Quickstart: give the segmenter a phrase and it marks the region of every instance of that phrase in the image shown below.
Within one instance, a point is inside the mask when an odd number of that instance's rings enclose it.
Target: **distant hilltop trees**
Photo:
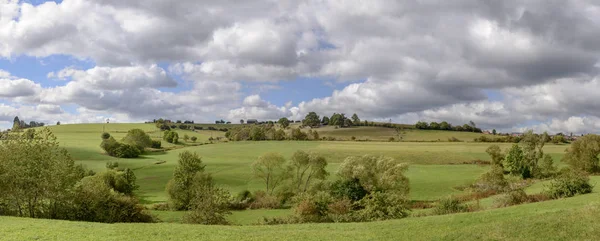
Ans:
[[[30,121],[29,123],[24,122],[26,121],[20,120],[18,116],[16,116],[13,121],[13,125],[12,129],[13,131],[17,131],[23,129],[36,127],[40,127],[45,126],[45,123],[41,122]]]
[[[443,130],[452,131],[471,132],[482,133],[481,129],[476,127],[476,124],[472,121],[471,121],[467,124],[454,126],[448,122],[444,121],[440,123],[436,122],[431,122],[429,123],[420,121],[415,124],[415,128],[425,130]]]

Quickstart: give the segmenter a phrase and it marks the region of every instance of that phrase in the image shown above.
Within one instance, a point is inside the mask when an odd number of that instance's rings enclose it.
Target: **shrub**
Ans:
[[[600,153],[600,136],[596,135],[586,135],[573,142],[567,150],[567,152],[563,158],[563,162],[567,163],[573,168],[577,170],[588,172],[594,172],[600,170],[600,161],[598,157]]]
[[[106,163],[106,168],[109,169],[114,169],[118,167],[119,165],[119,163],[118,162],[114,162],[110,161]]]
[[[165,131],[163,135],[163,140],[167,141],[169,143],[177,144],[178,142],[179,137],[177,132],[173,131]]]
[[[96,176],[83,178],[75,189],[75,197],[73,202],[74,208],[72,214],[75,220],[112,223],[119,222],[154,222],[156,218],[145,212],[143,206],[139,205],[136,198],[115,192],[105,183],[103,179]]]
[[[197,137],[196,136],[192,136],[191,139],[192,142],[196,142],[197,141]]]
[[[355,215],[353,215],[353,206],[352,202],[348,199],[337,199],[339,200],[335,200],[328,205],[328,209],[329,213],[328,216],[331,221],[336,222],[350,222],[355,220]]]
[[[320,192],[313,195],[305,193],[299,195],[294,198],[294,203],[296,203],[294,210],[295,215],[297,216],[300,222],[329,222],[328,214],[329,210],[327,209],[333,200],[331,196],[327,193],[323,192]]]
[[[407,217],[409,213],[409,203],[403,194],[392,192],[383,193],[385,192],[374,192],[359,201],[359,205],[363,207],[362,209],[358,211],[358,215],[361,219],[361,221],[374,221],[390,219],[395,219]]]
[[[187,134],[184,134],[183,140],[186,142],[188,142],[190,138]]]
[[[120,158],[134,158],[138,157],[141,153],[140,149],[132,145],[119,143],[119,145],[114,150],[114,154],[113,156]]]
[[[505,179],[504,174],[504,170],[498,166],[494,165],[491,170],[483,174],[473,186],[479,192],[504,192],[510,183]]]
[[[105,132],[103,134],[102,132],[101,138],[104,140],[106,140],[110,138],[111,136],[109,133]]]
[[[529,202],[529,198],[528,196],[523,189],[519,188],[519,189],[512,190],[504,194],[498,199],[496,201],[496,206],[499,207],[504,207],[522,204],[523,203]]]
[[[468,207],[460,202],[458,199],[453,197],[449,197],[449,198],[440,199],[437,205],[433,210],[434,214],[438,215],[442,215],[455,213],[466,212],[468,211]]]
[[[162,144],[160,140],[152,140],[152,142],[151,147],[155,149],[160,149]]]
[[[281,207],[281,203],[276,197],[272,195],[268,195],[266,192],[262,191],[256,191],[254,194],[254,200],[249,206],[250,209],[277,209]]]
[[[355,141],[356,139],[355,135],[354,137],[353,135],[351,138],[352,141]]]
[[[338,180],[332,184],[330,189],[333,196],[340,199],[348,199],[355,202],[360,200],[364,198],[368,193],[368,191],[364,189],[360,182],[357,178],[349,180]]]
[[[228,192],[222,189],[212,187],[212,184],[207,187],[195,189],[195,195],[190,204],[190,211],[184,217],[184,222],[188,223],[210,225],[224,225],[229,224],[226,218],[226,216],[232,213],[228,209],[230,196]]]
[[[548,194],[551,198],[557,199],[558,198],[571,197],[580,194],[586,194],[592,192],[593,186],[589,182],[589,177],[585,173],[577,171],[570,170],[562,172],[559,176],[552,180],[548,188],[549,189]]]
[[[461,142],[461,140],[455,137],[451,137],[447,139],[449,140],[447,141],[452,142]]]
[[[394,142],[395,140],[395,138],[393,137],[391,137],[387,140],[390,142]]]
[[[240,192],[230,201],[229,208],[233,210],[244,210],[248,208],[253,201],[254,203],[254,197],[251,192],[247,190],[244,190]]]
[[[143,130],[139,129],[131,129],[123,139],[122,142],[124,143],[135,147],[142,151],[146,148],[151,146],[152,145],[152,141],[149,135],[144,132]]]

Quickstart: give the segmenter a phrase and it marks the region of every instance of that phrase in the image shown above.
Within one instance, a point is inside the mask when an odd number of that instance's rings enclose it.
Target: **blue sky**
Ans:
[[[600,128],[600,106],[592,102],[600,88],[599,65],[600,9],[593,0],[567,1],[548,5],[537,1],[478,2],[458,0],[446,3],[384,0],[362,1],[293,1],[279,2],[256,0],[240,2],[220,1],[113,1],[69,0],[49,2],[37,1],[0,0],[0,126],[9,128],[15,115],[29,121],[73,123],[100,122],[108,118],[116,122],[137,122],[156,118],[189,119],[199,122],[211,122],[215,119],[277,119],[283,117],[298,119],[313,111],[322,116],[335,113],[357,114],[363,119],[413,123],[417,121],[448,121],[457,125],[474,120],[481,128],[508,131],[533,130],[537,131],[590,133]],[[561,31],[555,31],[558,26],[581,26]]]

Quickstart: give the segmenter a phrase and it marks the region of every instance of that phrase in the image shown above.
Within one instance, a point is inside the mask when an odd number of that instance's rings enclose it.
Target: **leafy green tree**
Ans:
[[[308,138],[307,134],[302,131],[301,129],[297,128],[292,130],[290,134],[290,139],[293,140],[307,140]]]
[[[486,151],[492,160],[492,164],[495,165],[502,167],[503,167],[503,163],[505,158],[505,156],[498,145],[492,145],[486,149]]]
[[[329,117],[325,116],[323,116],[321,123],[323,125],[329,125],[330,120]]]
[[[226,225],[230,223],[227,220],[227,216],[231,214],[229,207],[231,197],[230,193],[223,189],[215,187],[212,183],[211,185],[202,185],[194,190],[194,196],[190,204],[190,210],[184,217],[184,222],[188,223],[208,225]]]
[[[440,127],[440,124],[436,122],[431,122],[429,125],[429,129],[436,130],[442,129]]]
[[[163,140],[164,140],[170,143],[177,144],[178,142],[179,136],[177,132],[175,131],[167,130],[169,131],[165,131],[163,135]]]
[[[554,165],[553,159],[549,154],[545,154],[539,167],[540,177],[545,178],[554,176],[557,172],[557,170],[555,166]]]
[[[524,171],[524,158],[523,151],[519,145],[514,143],[507,153],[504,165],[507,170],[513,175],[523,175]]]
[[[440,129],[443,130],[452,130],[452,127],[448,122],[444,121],[440,123]]]
[[[356,113],[354,113],[351,118],[352,120],[353,125],[356,125],[357,126],[361,124],[361,121],[359,117],[358,117]]]
[[[333,125],[335,126],[342,127],[344,124],[345,119],[346,119],[344,114],[342,114],[334,113],[330,119],[329,121],[329,125]]]
[[[565,155],[563,158],[563,162],[569,164],[569,166],[576,170],[592,173],[600,170],[599,161],[598,155],[600,154],[600,136],[596,135],[586,135],[573,142],[567,150]]]
[[[293,155],[289,164],[289,168],[291,169],[292,179],[292,183],[294,190],[294,192],[298,193],[305,192],[310,188],[311,183],[317,180],[325,180],[329,174],[326,170],[327,162],[325,158],[314,153],[309,153],[302,151],[296,151]]]
[[[136,147],[141,151],[142,151],[146,148],[151,147],[152,143],[150,136],[140,129],[131,129],[123,139],[122,142]]]
[[[492,132],[493,135],[496,135],[497,133],[496,129],[493,129]]]
[[[286,139],[286,135],[285,131],[284,131],[280,129],[279,129],[274,132],[273,140],[284,140]]]
[[[418,129],[429,129],[429,125],[428,123],[419,121],[419,123],[418,121],[415,125],[415,127]]]
[[[471,121],[469,121],[469,126],[470,126],[472,131],[475,132],[476,128],[476,126],[475,122]]]
[[[258,141],[265,140],[266,140],[266,134],[264,128],[261,126],[253,126],[250,130],[250,140]]]
[[[101,134],[101,136],[102,140],[106,140],[110,138],[111,136],[109,133],[105,132]]]
[[[15,116],[14,120],[13,121],[13,125],[12,129],[13,131],[17,131],[17,130],[21,129],[22,125],[21,127],[21,122],[18,117],[19,116]]]
[[[34,133],[34,138],[28,138],[24,136],[19,136],[0,142],[0,191],[0,203],[4,203],[9,210],[13,211],[17,216],[39,218],[66,218],[62,208],[69,204],[70,191],[84,175],[83,168],[76,166],[73,160],[66,150],[61,148],[56,138],[47,127]]]
[[[286,160],[281,154],[272,152],[261,155],[252,165],[253,172],[255,177],[261,179],[265,183],[266,187],[266,192],[269,194],[273,194],[273,191],[278,187],[286,180],[290,177],[290,173],[288,168],[286,168],[285,164]]]
[[[547,133],[544,133],[540,135],[535,134],[530,130],[524,134],[522,139],[520,143],[523,145],[524,162],[523,165],[523,178],[537,177],[540,175],[539,168],[539,162],[544,156],[543,148],[546,142],[548,142],[550,139]]]
[[[359,157],[350,157],[346,158],[339,168],[337,174],[344,180],[349,180],[358,179],[361,185],[370,193],[379,191],[384,192],[396,192],[405,195],[409,193],[409,180],[404,174],[408,169],[408,164],[401,163],[392,158],[380,156],[372,156],[366,155]]]
[[[289,127],[290,123],[289,119],[284,117],[285,118],[280,118],[277,123],[283,128],[285,129],[285,128]]]
[[[185,134],[184,135],[183,140],[186,142],[188,142],[190,138],[189,135]]]
[[[179,154],[178,166],[174,169],[173,178],[167,183],[167,191],[172,208],[176,210],[187,210],[194,195],[195,183],[206,183],[206,179],[210,179],[211,177],[203,174],[205,166],[202,162],[201,157],[196,153],[186,151]]]
[[[320,117],[314,112],[309,112],[304,119],[303,122],[304,125],[312,127],[316,127],[320,126]]]

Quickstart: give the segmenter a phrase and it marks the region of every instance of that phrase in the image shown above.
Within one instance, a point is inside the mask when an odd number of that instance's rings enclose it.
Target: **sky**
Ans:
[[[15,115],[22,120],[50,123],[96,123],[109,119],[113,122],[138,122],[161,118],[207,122],[222,119],[236,123],[241,119],[275,120],[284,117],[298,120],[312,111],[329,116],[334,113],[357,114],[364,120],[406,123],[441,121],[462,124],[472,121],[482,128],[508,132],[528,130],[571,133],[598,133],[600,129],[600,102],[597,97],[600,90],[600,2],[593,0],[514,0],[492,1],[470,0],[190,0],[169,1],[75,0],[51,1],[29,0],[0,0],[0,128],[10,128]]]

